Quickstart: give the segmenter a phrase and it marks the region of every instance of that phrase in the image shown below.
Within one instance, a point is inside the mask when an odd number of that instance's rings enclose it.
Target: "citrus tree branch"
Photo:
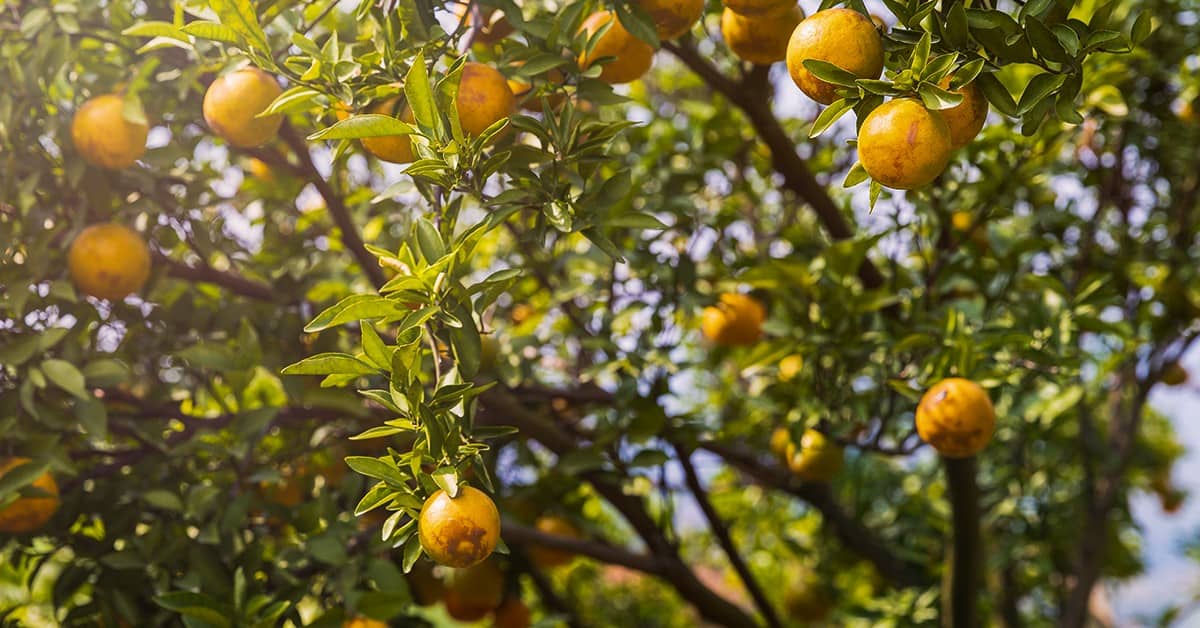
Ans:
[[[279,301],[280,297],[273,290],[270,286],[264,283],[248,279],[231,271],[221,271],[208,266],[192,266],[155,252],[153,263],[167,267],[167,274],[173,277],[190,281],[210,283],[220,286],[236,294],[259,300],[272,301]]]
[[[502,524],[502,534],[506,542],[525,546],[539,546],[585,556],[605,563],[618,565],[653,575],[661,575],[662,570],[658,560],[652,555],[636,554],[615,546],[592,540],[548,534],[534,528],[506,519]]]
[[[957,459],[943,458],[952,510],[952,546],[948,553],[949,574],[944,586],[942,624],[947,628],[972,628],[978,625],[978,602],[982,553],[981,547],[979,493],[976,481],[977,463],[974,457]]]
[[[358,229],[352,219],[343,199],[333,188],[316,167],[306,142],[286,121],[281,128],[280,135],[298,157],[300,172],[317,190],[323,198],[328,212],[340,231],[342,242],[351,253],[374,286],[381,287],[386,283],[386,278],[375,257],[367,251]]]
[[[841,240],[852,238],[855,234],[854,228],[820,183],[815,178],[802,158],[797,154],[794,142],[780,124],[763,92],[769,85],[764,80],[752,81],[758,89],[747,89],[745,85],[732,81],[706,60],[695,48],[688,44],[664,42],[662,47],[671,52],[715,90],[743,111],[771,153],[774,169],[784,178],[784,186],[809,203],[831,238]],[[884,285],[883,277],[878,268],[868,260],[864,260],[858,271],[860,279],[867,288],[876,289]]]
[[[905,561],[893,553],[876,534],[844,511],[837,503],[827,484],[801,482],[785,469],[762,462],[756,453],[744,447],[716,442],[700,443],[701,448],[716,454],[729,464],[762,485],[791,494],[805,501],[821,513],[827,523],[831,525],[835,534],[847,548],[871,562],[885,579],[899,586],[926,586],[932,583],[932,577],[919,565]]]
[[[677,458],[684,472],[685,482],[708,522],[714,534],[756,605],[766,624],[772,628],[779,628],[783,625],[758,581],[754,576],[735,545],[727,528],[711,501],[699,478],[691,459],[691,453],[676,445]]]

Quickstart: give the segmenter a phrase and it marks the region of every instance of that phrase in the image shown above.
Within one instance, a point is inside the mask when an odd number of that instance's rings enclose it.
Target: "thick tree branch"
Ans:
[[[280,134],[296,155],[300,162],[300,169],[306,179],[314,186],[324,199],[327,210],[341,232],[341,238],[343,243],[356,259],[362,270],[377,288],[386,284],[386,278],[376,258],[367,251],[358,229],[351,218],[350,213],[343,200],[315,166],[305,140],[286,122],[281,129]]]
[[[674,54],[713,88],[744,112],[762,140],[770,150],[774,167],[784,180],[784,186],[808,202],[831,237],[836,240],[850,239],[855,235],[854,229],[824,188],[819,184],[795,149],[795,145],[771,110],[769,101],[764,91],[770,87],[761,76],[752,73],[749,77],[752,89],[731,80],[704,59],[696,49],[686,44],[664,42],[663,47]],[[884,286],[883,277],[877,267],[868,260],[864,260],[858,271],[860,279],[867,288],[875,289]]]
[[[947,628],[973,628],[978,625],[978,601],[981,572],[981,554],[979,491],[976,483],[977,465],[975,457],[958,459],[943,458],[952,510],[952,547],[948,553],[947,559],[950,564],[943,592],[942,625]]]
[[[773,628],[782,628],[782,623],[762,588],[737,549],[727,528],[702,485],[691,459],[691,454],[679,446],[675,446],[678,460],[684,472],[685,481],[707,520],[713,532],[732,565],[750,594],[767,625]]]
[[[234,293],[251,298],[268,301],[280,301],[279,297],[269,285],[257,281],[251,280],[230,271],[221,271],[208,266],[190,266],[161,254],[154,253],[154,263],[166,267],[169,275],[176,278],[216,284]]]
[[[714,453],[762,485],[786,492],[804,500],[821,513],[836,535],[846,547],[872,563],[884,578],[899,586],[926,586],[932,583],[932,578],[921,566],[907,562],[892,553],[874,533],[841,509],[827,484],[802,483],[786,470],[763,463],[755,452],[739,446],[709,442],[699,446]]]
[[[540,546],[588,557],[605,563],[619,565],[649,574],[659,575],[663,572],[658,560],[653,555],[636,554],[615,546],[592,540],[548,534],[510,520],[505,520],[502,525],[502,534],[506,542],[517,545],[532,546]]]

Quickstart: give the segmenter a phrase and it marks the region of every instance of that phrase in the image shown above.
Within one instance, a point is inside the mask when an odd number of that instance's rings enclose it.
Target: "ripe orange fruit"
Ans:
[[[728,8],[724,10],[721,20],[721,33],[728,47],[736,56],[744,61],[760,65],[768,65],[785,59],[790,38],[794,30],[804,17],[803,12],[798,5],[790,5],[774,12],[753,16],[742,16]]]
[[[904,190],[912,190],[930,183],[946,169],[953,149],[949,128],[939,112],[927,109],[919,100],[906,98],[886,102],[872,111],[863,122],[859,131],[858,156],[863,167],[872,178],[887,187]]]
[[[422,507],[418,523],[420,543],[425,551],[433,560],[448,566],[462,568],[480,563],[493,552],[498,542],[500,531],[499,513],[493,501],[483,492],[470,486],[460,486],[457,498],[451,498],[444,490],[438,490],[429,497]]]
[[[385,622],[365,617],[356,617],[346,620],[343,624],[343,628],[388,628],[388,624]]]
[[[70,276],[78,288],[87,295],[110,300],[119,300],[140,289],[149,278],[151,262],[149,249],[140,236],[133,230],[114,222],[87,227],[73,240],[68,252],[68,264]]]
[[[445,584],[433,573],[433,567],[430,563],[423,561],[417,563],[412,570],[406,577],[412,598],[418,606],[430,606],[442,599],[445,593]]]
[[[276,114],[261,118],[257,117],[282,93],[281,87],[273,76],[257,68],[244,68],[222,76],[213,81],[205,95],[202,108],[205,120],[214,133],[236,147],[248,148],[260,146],[275,136],[283,120],[282,115]]]
[[[963,95],[963,101],[957,106],[939,111],[949,128],[953,148],[957,149],[967,145],[977,136],[985,124],[989,109],[989,104],[986,98],[976,84],[972,82],[953,92]],[[948,77],[939,84],[944,89],[949,89],[950,78]]]
[[[668,40],[676,38],[688,32],[691,28],[701,17],[704,11],[704,0],[637,0],[639,4],[649,13],[655,25],[658,37],[663,40]]]
[[[59,507],[58,486],[52,475],[47,472],[35,479],[31,486],[48,494],[44,496],[19,497],[17,500],[0,510],[0,532],[12,534],[25,534],[39,529],[49,521]],[[13,457],[0,462],[0,478],[15,468],[30,462],[29,458]]]
[[[516,98],[503,75],[493,67],[474,62],[468,62],[463,66],[457,96],[456,107],[460,123],[464,132],[470,135],[479,136],[491,125],[512,115],[516,110]]]
[[[405,135],[395,136],[366,137],[361,139],[362,147],[381,160],[400,164],[413,162],[414,158],[411,138]],[[395,117],[400,98],[397,96],[378,103],[369,109],[369,113],[391,116]],[[412,124],[415,120],[410,108],[405,106],[398,117],[401,121]]]
[[[798,450],[794,444],[789,443],[785,452],[789,469],[798,477],[807,482],[828,482],[841,470],[844,457],[843,448],[832,441],[820,432],[813,429],[808,429],[803,433]]]
[[[290,471],[284,473],[280,479],[275,481],[263,481],[259,483],[258,489],[264,500],[270,503],[290,508],[300,505],[303,501],[305,496],[303,488],[305,483],[298,473]]]
[[[452,617],[460,621],[478,621],[499,607],[502,601],[505,585],[505,576],[496,561],[485,561],[471,567],[454,571],[450,578],[444,599],[447,611]]]
[[[489,45],[494,45],[513,33],[515,29],[502,12],[494,8],[479,5],[480,13],[484,25],[475,36],[474,43]],[[452,3],[450,7],[451,13],[461,20],[469,5],[465,3]],[[467,15],[467,26],[473,26],[474,17]]]
[[[812,59],[826,61],[864,79],[876,79],[881,75],[884,63],[882,40],[872,21],[866,15],[850,9],[836,8],[820,11],[802,21],[792,34],[786,50],[787,67],[794,82],[809,97],[822,104],[830,104],[837,98],[835,86],[812,75],[803,64],[804,60]]]
[[[991,439],[995,423],[994,407],[986,391],[976,383],[962,378],[947,378],[937,383],[923,395],[916,412],[916,428],[921,438],[935,448],[941,455],[951,458],[962,458],[974,455],[983,449]]]
[[[562,566],[570,563],[576,555],[567,551],[538,546],[534,545],[528,549],[529,558],[538,566],[543,569],[547,569]],[[581,536],[577,528],[564,518],[559,516],[541,516],[535,522],[535,527],[540,531],[547,534],[577,539]]]
[[[1178,386],[1187,382],[1189,378],[1189,374],[1187,370],[1176,362],[1168,365],[1164,368],[1161,377],[1162,383],[1168,386]]]
[[[146,124],[131,122],[123,117],[124,99],[121,94],[107,94],[90,99],[81,106],[72,120],[71,133],[73,144],[83,159],[93,165],[112,170],[120,170],[131,166],[145,153],[148,128]]]
[[[532,622],[532,615],[528,606],[519,599],[514,597],[510,597],[504,601],[500,607],[495,610],[493,621],[494,628],[529,628]]]
[[[506,80],[509,88],[525,110],[537,113],[542,112],[542,97],[534,97],[534,85],[525,80],[517,78],[513,78]],[[550,108],[557,110],[566,100],[567,95],[559,90],[545,95]],[[556,68],[548,71],[545,76],[546,80],[557,85],[563,85],[565,77],[561,70]],[[513,62],[513,67],[519,67],[523,65],[523,61]]]
[[[966,233],[974,244],[982,248],[986,248],[990,245],[984,224],[975,224],[976,219],[971,212],[964,210],[954,212],[951,216],[951,224],[954,229],[961,233]]]
[[[788,429],[784,427],[778,427],[773,430],[769,442],[769,450],[778,457],[786,461],[788,448],[792,446],[792,442],[790,433]]]
[[[604,66],[599,78],[611,84],[616,84],[632,82],[648,72],[652,64],[655,51],[653,47],[629,33],[611,11],[602,11],[591,14],[581,25],[580,31],[586,33],[589,38],[610,21],[614,23],[599,40],[590,54],[581,54],[579,60],[580,67],[586,69],[595,60],[605,57],[616,57]]]
[[[750,345],[758,341],[762,334],[762,325],[766,318],[766,311],[762,304],[749,295],[733,293],[721,294],[718,305],[706,307],[703,311],[701,325],[703,335],[718,346],[741,346]]]
[[[795,5],[795,0],[723,0],[724,7],[742,16],[750,17],[763,15],[777,12]]]
[[[790,381],[799,375],[803,367],[803,357],[799,354],[794,354],[786,357],[781,360],[778,367],[779,380],[783,382]]]
[[[251,158],[246,164],[245,171],[248,175],[266,184],[274,183],[276,180],[274,172],[270,166],[265,162],[257,158]]]
[[[825,588],[815,574],[807,570],[803,570],[798,574],[793,576],[784,595],[784,607],[787,617],[794,620],[804,622],[818,622],[825,619],[832,609],[832,602]]]
[[[1179,119],[1184,122],[1189,123],[1195,122],[1196,118],[1194,100],[1187,100],[1181,106],[1178,115]]]

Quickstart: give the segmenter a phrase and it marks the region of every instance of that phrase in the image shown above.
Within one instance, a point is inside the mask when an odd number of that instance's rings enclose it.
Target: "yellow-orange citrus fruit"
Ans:
[[[513,305],[510,315],[511,322],[515,325],[519,325],[530,319],[537,311],[531,306],[524,303]]]
[[[768,65],[785,59],[789,40],[793,31],[803,18],[803,13],[798,5],[792,5],[775,12],[754,16],[742,16],[728,8],[723,11],[721,22],[721,32],[727,46],[736,56],[744,61],[760,65]]]
[[[976,218],[971,212],[964,210],[954,212],[951,216],[951,223],[953,228],[960,233],[966,233],[975,245],[985,248],[989,246],[989,242],[984,224],[976,224]]]
[[[841,470],[844,457],[843,448],[830,440],[822,433],[813,429],[807,429],[803,434],[798,448],[789,442],[786,452],[788,467],[797,477],[809,482],[828,482]]]
[[[499,513],[493,501],[483,492],[470,486],[461,486],[455,499],[441,489],[432,494],[423,505],[418,522],[420,543],[427,554],[434,560],[444,565],[461,568],[472,566],[485,560],[494,550],[499,539],[500,529]]]
[[[203,101],[203,115],[210,128],[218,135],[234,146],[245,148],[260,146],[275,136],[283,120],[280,114],[258,117],[283,91],[273,76],[256,68],[244,68],[217,78],[209,87]]]
[[[1167,365],[1164,369],[1161,376],[1161,381],[1168,386],[1178,386],[1187,382],[1189,378],[1189,372],[1177,362]]]
[[[430,563],[422,561],[417,563],[406,577],[412,598],[418,606],[432,606],[442,599],[445,593],[445,584],[434,574],[433,567]]]
[[[529,628],[532,622],[532,615],[528,606],[519,599],[514,597],[510,597],[504,601],[500,607],[496,609],[493,619],[494,628]]]
[[[494,45],[513,33],[515,29],[502,12],[494,8],[477,5],[480,10],[481,21],[484,25],[475,36],[474,43],[489,45]],[[451,3],[450,9],[453,14],[461,20],[468,7],[468,3]],[[473,26],[474,20],[473,16],[467,16],[466,20],[467,26]]]
[[[821,80],[809,72],[802,62],[811,59],[828,62],[864,79],[877,79],[882,72],[884,61],[882,40],[872,21],[866,15],[850,9],[835,8],[818,12],[802,21],[793,32],[788,44],[786,54],[787,67],[794,82],[809,97],[822,104],[829,104],[836,100],[836,86]]]
[[[119,300],[140,289],[149,277],[151,264],[150,253],[146,244],[136,232],[122,225],[111,223],[88,226],[73,240],[68,252],[68,265],[70,274],[77,287],[87,295],[110,300]]]
[[[147,124],[131,122],[124,117],[124,98],[118,94],[107,94],[90,99],[81,106],[72,120],[71,133],[74,146],[84,160],[96,166],[113,170],[123,169],[131,166],[144,154],[148,131]]]
[[[533,94],[534,88],[533,84],[524,79],[516,78],[506,80],[509,88],[525,110],[537,113],[542,111],[542,98]],[[559,109],[566,100],[566,94],[561,91],[555,91],[545,95],[545,99],[550,108],[555,110]],[[566,78],[560,69],[554,68],[545,73],[545,79],[551,83],[562,86]],[[521,61],[512,63],[516,67],[522,66],[525,62]]]
[[[609,11],[592,13],[582,24],[580,30],[587,33],[589,38],[607,24],[613,22],[611,26],[599,40],[590,54],[582,54],[579,59],[580,68],[588,68],[593,61],[605,57],[615,57],[604,66],[599,78],[611,84],[627,83],[638,79],[650,69],[655,51],[652,46],[634,36],[615,18],[615,14]]]
[[[963,96],[963,100],[959,105],[939,111],[949,128],[953,148],[957,149],[967,145],[979,134],[985,124],[989,109],[989,103],[977,85],[973,82],[953,91]],[[949,89],[950,80],[948,76],[940,85],[943,89]]]
[[[919,188],[931,182],[945,170],[953,150],[949,128],[939,112],[927,109],[919,100],[905,98],[886,102],[872,111],[863,122],[859,131],[858,156],[863,167],[870,176],[883,185],[894,189],[909,190]]]
[[[806,570],[792,577],[784,594],[784,607],[787,617],[793,620],[804,622],[818,622],[824,620],[829,614],[832,609],[832,601],[825,588],[815,574]]]
[[[257,158],[251,158],[246,165],[246,173],[264,183],[271,183],[275,182],[274,170],[265,162]]]
[[[792,441],[790,433],[788,429],[784,427],[777,427],[772,433],[769,442],[769,448],[772,453],[782,459],[786,459],[788,448],[792,445]]]
[[[303,481],[293,473],[288,473],[276,481],[264,481],[259,483],[259,491],[265,501],[288,508],[297,506],[304,500]]]
[[[46,493],[48,495],[21,497],[0,511],[0,532],[14,534],[25,534],[39,529],[47,523],[59,507],[58,486],[53,477],[47,472],[35,479],[31,486]],[[29,458],[13,457],[0,462],[0,478],[15,468],[30,462]]]
[[[701,325],[703,335],[718,346],[746,346],[756,342],[762,337],[762,325],[766,318],[766,311],[762,304],[752,297],[744,294],[728,293],[721,295],[717,305],[707,307],[703,310]]]
[[[516,98],[503,75],[493,67],[474,62],[468,62],[463,67],[457,95],[457,112],[463,131],[470,135],[479,136],[491,125],[512,115],[516,109]]]
[[[791,6],[796,4],[795,0],[723,0],[724,7],[740,15],[748,17],[753,16],[759,16],[780,11]]]
[[[948,378],[939,382],[926,392],[919,403],[916,414],[916,428],[921,438],[932,446],[942,455],[951,458],[962,458],[974,455],[983,449],[991,439],[995,424],[995,414],[993,405],[986,391],[976,383],[962,378]]]
[[[791,380],[799,375],[803,367],[803,357],[799,354],[794,354],[786,357],[781,360],[778,367],[779,377],[780,381],[786,382]]]
[[[541,568],[546,569],[569,564],[574,557],[573,553],[567,551],[534,545],[529,548],[528,553],[531,560]],[[578,529],[567,520],[558,516],[541,516],[535,522],[535,527],[540,531],[547,534],[575,539],[581,538]]]
[[[388,628],[388,624],[385,622],[365,617],[357,617],[347,620],[343,624],[343,628]]]
[[[668,40],[676,38],[688,32],[691,28],[703,16],[704,6],[704,0],[638,0],[638,4],[647,11],[655,25],[658,37],[662,40]]]
[[[450,578],[444,600],[447,611],[452,617],[460,621],[478,621],[499,607],[502,601],[505,585],[504,573],[495,561],[485,561],[471,567],[454,571]]]
[[[1196,118],[1194,101],[1188,100],[1181,105],[1178,116],[1180,120],[1190,123],[1195,121]]]
[[[366,137],[361,139],[362,147],[373,155],[382,160],[394,163],[408,163],[414,161],[414,154],[411,138],[405,135],[395,136]],[[378,103],[369,109],[369,113],[396,117],[396,109],[400,100],[398,96]],[[398,117],[401,121],[412,124],[415,120],[411,109],[405,106]]]

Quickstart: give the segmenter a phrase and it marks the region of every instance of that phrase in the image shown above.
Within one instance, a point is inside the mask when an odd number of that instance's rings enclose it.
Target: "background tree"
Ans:
[[[1151,489],[1178,508],[1169,465],[1181,453],[1168,423],[1145,404],[1151,386],[1187,379],[1176,362],[1195,339],[1197,155],[1194,7],[1174,2],[894,2],[815,7],[787,42],[765,31],[761,49],[735,35],[794,17],[794,6],[770,2],[514,3],[165,2],[9,0],[0,6],[0,411],[3,450],[4,618],[28,625],[327,626],[491,618],[497,625],[648,625],[1085,625],[1098,581],[1133,577],[1142,568],[1129,494]],[[954,376],[977,382],[970,448],[922,447],[918,402],[938,382]],[[993,114],[977,137],[963,130],[985,98]]]

